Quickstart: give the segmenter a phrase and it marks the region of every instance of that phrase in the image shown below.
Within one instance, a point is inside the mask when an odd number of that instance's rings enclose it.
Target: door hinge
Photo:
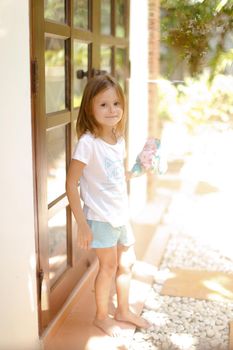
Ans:
[[[33,94],[37,94],[39,86],[38,68],[38,63],[37,59],[31,61],[31,80],[32,92]]]
[[[49,290],[47,281],[43,270],[41,268],[38,273],[39,280],[40,292],[40,298],[41,310],[44,311],[49,310]]]

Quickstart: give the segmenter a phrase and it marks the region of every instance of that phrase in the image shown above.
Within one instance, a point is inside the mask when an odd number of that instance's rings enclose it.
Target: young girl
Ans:
[[[115,277],[117,298],[117,308],[114,316],[116,320],[132,323],[138,327],[148,327],[149,325],[146,320],[138,316],[130,310],[128,301],[132,266],[135,260],[133,244],[134,238],[128,224],[128,206],[125,173],[124,168],[125,142],[123,137],[125,122],[125,103],[123,91],[117,81],[109,75],[93,77],[87,84],[83,96],[77,121],[77,128],[78,142],[75,148],[67,177],[66,189],[70,205],[78,225],[78,246],[84,249],[94,248],[99,261],[99,268],[95,283],[95,296],[97,309],[94,324],[111,336],[117,336],[121,334],[120,329],[114,325],[114,320],[109,316],[108,307],[112,278]],[[79,179],[81,196],[84,203],[83,209],[81,205],[80,198],[77,186]]]

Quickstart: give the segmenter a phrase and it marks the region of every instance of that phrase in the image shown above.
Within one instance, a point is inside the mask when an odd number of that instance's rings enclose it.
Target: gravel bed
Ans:
[[[148,349],[169,350],[227,350],[229,346],[229,327],[228,322],[233,319],[233,303],[229,302],[199,300],[194,298],[162,296],[160,292],[170,268],[186,268],[213,271],[221,271],[229,273],[233,273],[233,261],[224,257],[218,252],[202,244],[194,238],[184,234],[173,234],[170,239],[160,268],[156,274],[154,283],[147,297],[144,307],[142,315],[154,325],[147,330],[136,330],[133,340],[130,346],[130,350],[144,350]]]

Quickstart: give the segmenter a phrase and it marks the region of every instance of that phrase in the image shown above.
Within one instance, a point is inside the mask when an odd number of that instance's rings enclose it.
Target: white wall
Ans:
[[[39,348],[36,290],[34,212],[33,203],[31,122],[30,91],[29,29],[29,0],[0,0],[0,147],[1,157],[0,188],[0,271],[0,350],[33,350]]]
[[[129,147],[128,151],[130,168],[133,164],[137,155],[141,150],[146,140],[148,133],[148,87],[147,83],[148,77],[148,0],[131,0],[130,17],[130,50],[131,72],[131,77],[129,83],[130,90],[129,95]],[[132,219],[138,215],[145,205],[146,201],[146,175],[132,180],[131,179],[130,190],[130,206]]]

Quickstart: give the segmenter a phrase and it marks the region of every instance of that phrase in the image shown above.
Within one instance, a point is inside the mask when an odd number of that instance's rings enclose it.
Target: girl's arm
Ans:
[[[86,221],[86,219],[83,213],[79,192],[77,186],[78,186],[78,182],[82,174],[84,168],[86,164],[83,163],[77,160],[72,159],[69,168],[66,181],[66,191],[70,206],[76,220],[78,227],[78,237],[77,241],[80,248],[85,249],[90,249],[90,244],[92,240],[92,233]]]
[[[132,180],[131,179],[142,175],[140,174],[136,174],[131,171],[125,171],[125,175],[126,181]]]
[[[127,181],[131,180],[132,176],[132,175],[131,171],[125,171],[125,177],[126,181]]]

